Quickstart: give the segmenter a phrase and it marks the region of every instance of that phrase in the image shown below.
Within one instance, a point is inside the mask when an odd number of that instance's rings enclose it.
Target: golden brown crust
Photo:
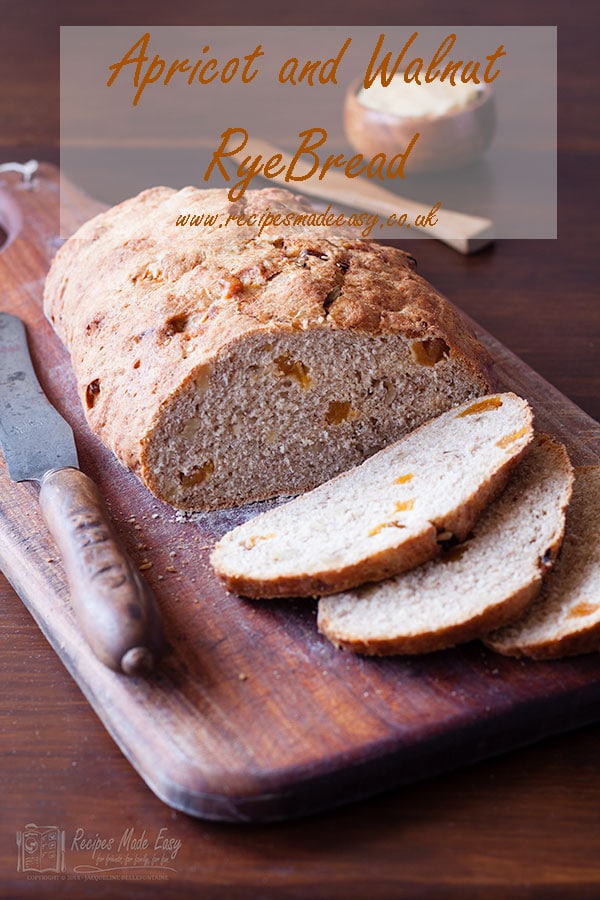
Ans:
[[[483,641],[489,648],[504,655],[519,658],[529,658],[537,660],[550,660],[590,653],[600,652],[600,622],[592,627],[564,636],[560,636],[555,639],[530,645],[501,647],[490,640]]]
[[[423,654],[446,649],[479,638],[487,632],[517,620],[539,593],[542,583],[541,578],[525,586],[501,604],[489,608],[476,617],[443,629],[387,639],[371,639],[364,641],[353,639],[343,640],[335,632],[333,637],[328,634],[329,624],[325,616],[321,617],[318,622],[319,631],[340,648],[350,650],[361,655],[378,656]]]
[[[285,330],[303,331],[316,327],[380,334],[402,334],[423,340],[438,339],[446,344],[451,355],[462,361],[484,394],[490,386],[490,359],[461,318],[437,292],[415,272],[412,257],[397,249],[308,226],[286,230],[269,227],[259,235],[257,226],[175,226],[179,214],[219,214],[222,225],[227,215],[311,210],[304,201],[284,190],[249,191],[236,205],[229,202],[225,190],[173,189],[157,186],[101,214],[84,225],[58,252],[46,282],[44,309],[70,351],[82,401],[90,426],[126,465],[140,472],[144,465],[144,440],[160,417],[161,410],[223,347],[252,333]]]
[[[354,565],[345,567],[343,571],[336,569],[329,569],[313,575],[304,575],[283,577],[266,581],[258,581],[252,578],[223,572],[215,565],[215,572],[230,592],[255,599],[277,599],[289,597],[311,597],[326,596],[371,581],[380,581],[388,577],[410,569],[436,557],[440,552],[440,546],[436,541],[436,532],[434,528],[415,536],[398,547],[388,548],[373,556]]]

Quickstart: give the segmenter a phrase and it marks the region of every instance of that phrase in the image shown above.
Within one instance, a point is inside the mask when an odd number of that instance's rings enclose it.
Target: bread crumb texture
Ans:
[[[247,226],[175,227],[178,215],[201,212],[220,216],[310,209],[304,201],[283,190],[250,191],[236,204],[228,202],[226,191],[154,187],[94,218],[77,231],[57,253],[45,285],[45,312],[70,352],[84,410],[93,432],[161,498],[181,509],[206,510],[304,491],[357,463],[453,405],[490,391],[491,360],[459,315],[416,271],[413,258],[398,249],[354,239],[354,235],[307,227],[280,231]]]
[[[464,417],[465,405],[450,410],[374,455],[360,465],[288,503],[264,513],[227,533],[217,544],[210,558],[214,568],[230,590],[253,597],[308,596],[332,593],[370,581],[376,581],[411,568],[437,555],[448,541],[464,541],[482,511],[503,488],[515,466],[527,450],[533,436],[532,413],[526,401],[510,393],[489,397],[478,412]],[[498,445],[501,435],[522,432],[522,436],[504,447]]]

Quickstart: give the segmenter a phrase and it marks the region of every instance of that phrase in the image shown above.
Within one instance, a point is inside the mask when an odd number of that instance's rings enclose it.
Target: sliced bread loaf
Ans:
[[[505,491],[482,515],[466,542],[453,547],[425,565],[376,585],[368,585],[354,591],[324,598],[319,601],[318,629],[338,646],[369,655],[430,652],[483,635],[490,628],[517,618],[540,590],[543,575],[556,556],[563,534],[565,511],[571,493],[573,474],[565,448],[544,436],[538,436]]]
[[[415,260],[401,250],[304,222],[315,213],[299,198],[283,190],[249,191],[233,205],[224,190],[152,188],[87,222],[57,253],[45,286],[45,312],[69,350],[89,428],[161,499],[181,509],[208,510],[306,491],[351,467],[453,405],[493,390],[491,358],[460,316],[415,270]],[[190,218],[211,220],[197,228],[184,224]],[[290,218],[291,228],[265,224]]]
[[[485,643],[494,650],[506,655],[548,659],[600,650],[600,466],[577,468],[572,500],[567,513],[565,537],[556,565],[546,580],[540,594],[518,622],[494,632],[485,638]]]
[[[305,495],[245,523],[224,536],[216,546],[211,557],[213,568],[229,589],[250,597],[310,596],[331,593],[383,578],[416,566],[440,553],[442,541],[453,537],[463,541],[486,505],[498,494],[532,439],[532,413],[526,401],[510,393],[489,396],[454,408],[381,451],[362,464]]]

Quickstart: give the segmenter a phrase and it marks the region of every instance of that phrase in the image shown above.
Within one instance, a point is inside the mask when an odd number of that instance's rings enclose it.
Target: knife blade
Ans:
[[[94,482],[81,471],[72,429],[48,400],[38,381],[29,352],[25,327],[20,318],[8,313],[0,313],[0,442],[12,482],[32,481],[40,483],[39,501],[43,517],[61,553],[69,585],[72,605],[81,631],[96,656],[111,669],[129,675],[145,675],[152,670],[161,651],[163,640],[158,604],[150,588],[136,570],[111,522],[107,508]]]

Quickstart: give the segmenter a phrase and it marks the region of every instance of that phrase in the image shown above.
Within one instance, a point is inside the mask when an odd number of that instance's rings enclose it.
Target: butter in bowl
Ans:
[[[406,174],[448,171],[471,164],[483,154],[490,144],[495,130],[495,103],[493,90],[488,84],[456,81],[454,85],[447,80],[418,83],[414,80],[405,80],[404,71],[394,75],[387,86],[376,80],[367,90],[359,79],[354,81],[347,90],[344,113],[344,127],[349,142],[357,151],[369,157],[381,152],[391,156],[403,151],[414,141],[404,167]]]

